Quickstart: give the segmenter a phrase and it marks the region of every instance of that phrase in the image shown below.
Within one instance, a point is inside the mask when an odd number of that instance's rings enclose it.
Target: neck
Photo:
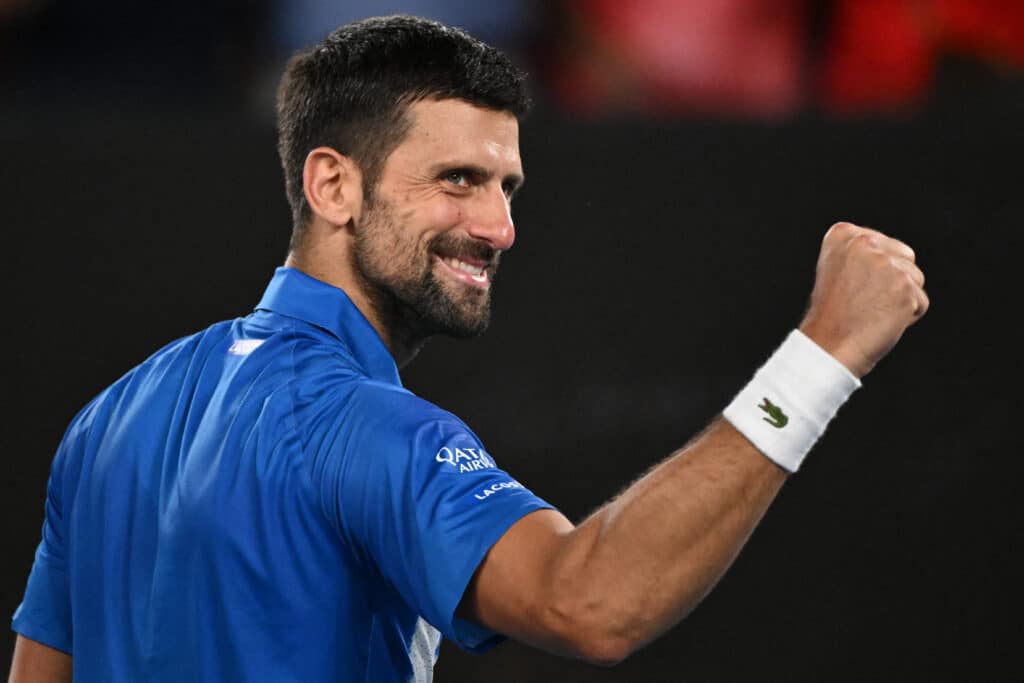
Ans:
[[[314,255],[300,251],[290,251],[284,265],[299,270],[312,277],[344,291],[351,301],[376,331],[395,361],[397,368],[402,369],[411,361],[425,344],[430,336],[417,330],[415,325],[403,323],[410,316],[402,314],[402,303],[383,294],[374,294],[375,290],[349,269],[339,268],[323,261]]]

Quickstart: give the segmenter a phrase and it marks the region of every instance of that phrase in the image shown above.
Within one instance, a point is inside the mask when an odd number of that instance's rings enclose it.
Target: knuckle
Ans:
[[[870,253],[871,245],[867,240],[867,236],[862,234],[855,237],[845,242],[845,248],[848,254],[854,258],[860,258]]]
[[[856,248],[865,249],[873,249],[877,247],[879,243],[877,236],[868,232],[863,232],[853,237],[851,241],[851,245]]]
[[[872,244],[868,242],[859,242],[859,250],[863,253],[863,257],[871,268],[875,270],[888,270],[894,267],[891,257],[879,250]]]
[[[903,241],[893,237],[886,237],[892,251],[901,258],[912,263],[916,260],[916,253],[912,247]]]
[[[833,224],[826,233],[826,236],[833,235],[837,237],[847,236],[851,236],[857,229],[855,225],[849,222],[841,221]]]

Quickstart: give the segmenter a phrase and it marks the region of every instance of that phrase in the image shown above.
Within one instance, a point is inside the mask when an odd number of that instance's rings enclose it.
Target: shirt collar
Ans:
[[[374,379],[401,386],[397,368],[393,358],[376,331],[343,290],[321,281],[291,267],[278,267],[275,273],[255,310],[265,310],[304,321],[326,331],[343,343],[363,370]]]

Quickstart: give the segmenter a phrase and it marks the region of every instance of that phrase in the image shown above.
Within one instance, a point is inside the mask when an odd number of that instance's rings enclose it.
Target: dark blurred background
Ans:
[[[445,645],[436,672],[439,681],[1023,681],[1021,616],[1023,439],[1012,431],[1020,418],[1020,252],[1024,227],[1024,4],[1018,0],[642,0],[345,2],[212,0],[147,3],[112,0],[0,0],[0,220],[9,238],[4,305],[8,376],[4,382],[1,612],[9,615],[19,603],[39,535],[49,461],[68,421],[88,399],[166,341],[251,309],[286,248],[290,220],[275,150],[272,93],[287,55],[354,17],[402,11],[440,18],[506,48],[531,71],[538,109],[521,134],[529,182],[515,208],[519,238],[498,279],[493,329],[479,341],[434,341],[404,375],[407,386],[466,419],[506,469],[578,520],[691,436],[719,411],[802,316],[823,231],[840,218],[878,227],[914,245],[927,276],[933,308],[865,382],[780,498],[722,583],[688,620],[617,668],[598,670],[509,643],[481,658]]]

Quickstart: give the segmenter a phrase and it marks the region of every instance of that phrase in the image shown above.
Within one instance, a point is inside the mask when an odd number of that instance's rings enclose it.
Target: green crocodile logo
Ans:
[[[763,417],[762,419],[774,427],[781,429],[788,423],[789,418],[783,413],[782,409],[772,403],[765,396],[763,405],[757,405],[760,409],[767,413],[770,417]]]

